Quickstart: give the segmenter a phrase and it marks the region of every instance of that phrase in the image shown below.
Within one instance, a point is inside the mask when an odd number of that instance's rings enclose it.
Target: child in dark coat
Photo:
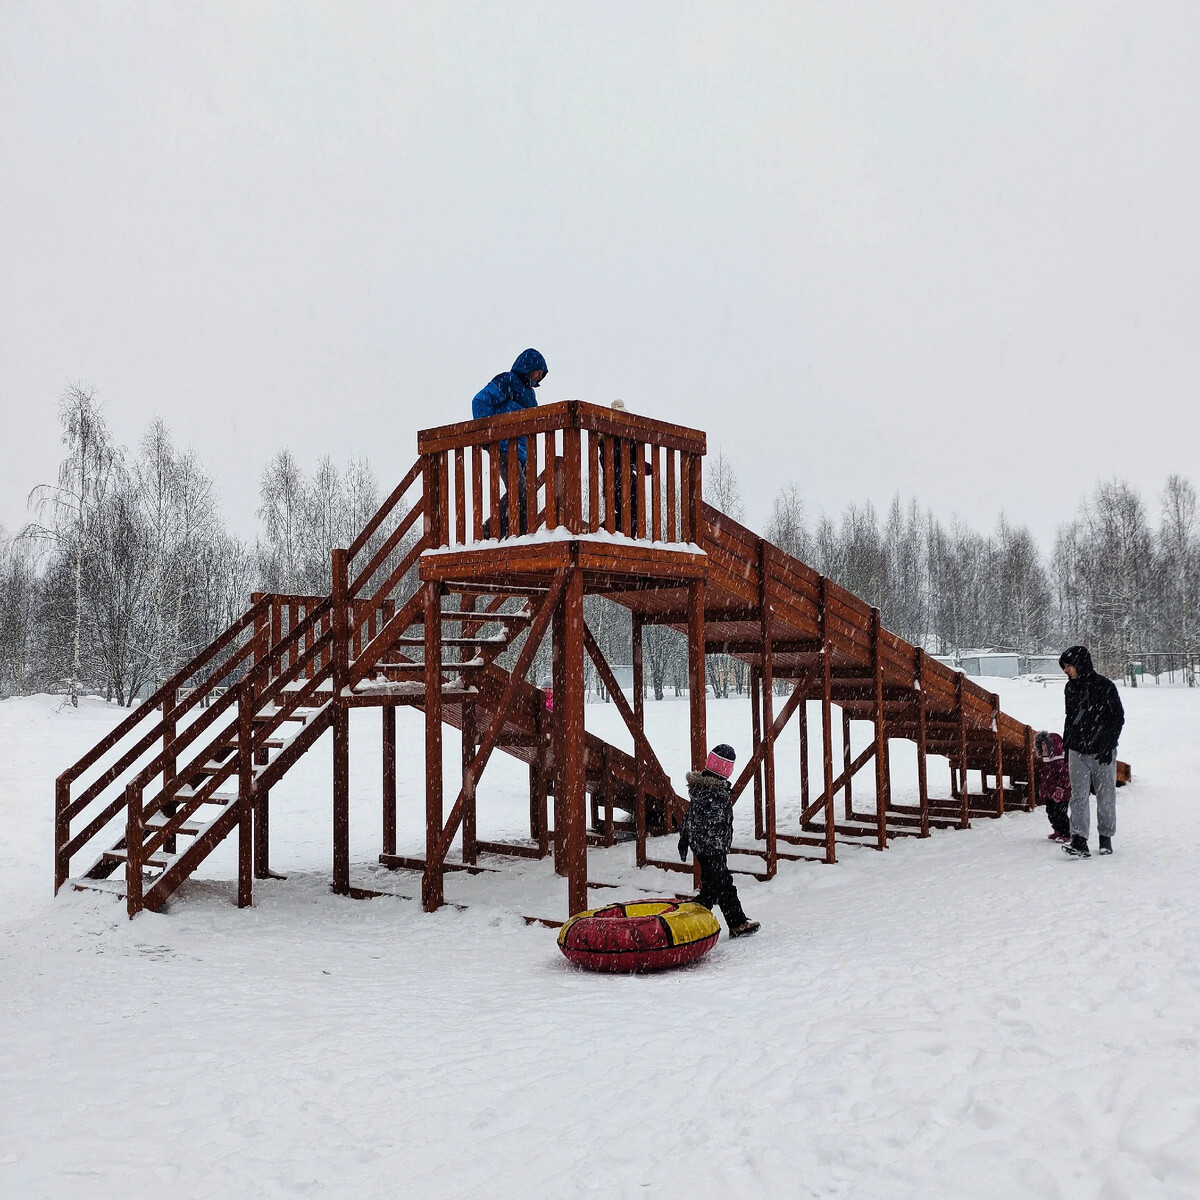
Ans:
[[[1040,731],[1035,736],[1036,770],[1036,791],[1038,799],[1045,804],[1048,818],[1053,827],[1048,840],[1061,843],[1070,843],[1069,803],[1071,796],[1071,785],[1069,769],[1061,735],[1048,731]]]
[[[732,938],[756,932],[760,927],[758,922],[748,920],[742,908],[727,860],[732,840],[733,821],[730,779],[736,758],[735,751],[726,744],[719,744],[709,753],[704,771],[687,773],[690,803],[680,831],[679,848],[681,860],[686,861],[689,846],[700,866],[701,890],[695,901],[711,910],[716,904],[722,908]]]

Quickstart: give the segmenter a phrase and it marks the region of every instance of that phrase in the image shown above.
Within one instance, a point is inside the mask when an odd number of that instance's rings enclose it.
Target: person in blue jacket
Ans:
[[[519,411],[537,406],[535,390],[548,373],[547,361],[538,350],[530,348],[523,351],[514,362],[510,370],[496,376],[473,397],[472,414],[475,419],[484,419],[506,413]],[[526,445],[523,437],[516,442],[519,467],[518,495],[520,533],[527,532],[525,479]],[[504,490],[500,505],[499,536],[508,536],[508,512],[509,508],[507,462],[508,442],[500,441],[501,479]]]

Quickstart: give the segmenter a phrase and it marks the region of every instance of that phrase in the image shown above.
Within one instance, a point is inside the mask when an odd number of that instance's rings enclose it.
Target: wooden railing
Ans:
[[[176,836],[193,813],[239,770],[301,704],[311,702],[332,668],[332,624],[329,598],[263,594],[207,648],[177,672],[92,749],[57,778],[55,809],[55,891],[70,877],[72,857],[86,849],[124,814],[127,887],[131,905],[140,904],[141,864],[161,848],[173,853]],[[225,764],[192,786],[216,750],[224,751]],[[145,839],[147,822],[161,815],[150,839]],[[269,705],[273,706],[269,718],[252,719]],[[252,747],[249,755],[229,753],[242,745]],[[239,727],[245,721],[251,727],[248,737]]]
[[[175,674],[93,748],[57,778],[55,808],[55,892],[69,876],[71,859],[111,823],[125,806],[124,783],[149,753],[156,751],[165,780],[174,778],[173,764],[165,757],[182,723],[191,720],[191,728],[203,721],[202,730],[211,725],[231,702],[232,686],[240,677],[256,651],[254,633],[269,613],[269,603],[264,597],[235,621],[208,647]],[[95,770],[94,776],[84,785],[82,778]],[[225,693],[209,704],[221,687]]]
[[[582,536],[601,532],[660,543],[696,542],[702,514],[702,462],[707,443],[703,432],[578,401],[565,401],[489,419],[464,422],[419,432],[418,447],[425,479],[426,532],[429,548],[453,548],[556,529]],[[521,465],[518,447],[523,443],[526,461]]]

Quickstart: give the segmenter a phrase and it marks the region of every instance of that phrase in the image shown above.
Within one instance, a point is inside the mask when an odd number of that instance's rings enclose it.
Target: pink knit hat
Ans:
[[[727,744],[719,744],[710,751],[706,763],[707,770],[728,780],[732,775],[736,756],[735,750]]]

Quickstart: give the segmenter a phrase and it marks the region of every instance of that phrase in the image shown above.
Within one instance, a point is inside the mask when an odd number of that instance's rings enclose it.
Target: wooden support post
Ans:
[[[1026,805],[1026,811],[1032,811],[1039,802],[1036,790],[1036,753],[1034,741],[1034,732],[1028,724],[1025,728],[1025,743],[1028,778],[1028,787]]]
[[[930,834],[930,823],[927,772],[927,720],[926,697],[924,684],[925,664],[925,651],[919,647],[916,651],[917,661],[916,676],[917,690],[917,759],[920,814],[920,836],[927,838]]]
[[[558,752],[561,810],[567,822],[564,851],[568,884],[568,913],[573,914],[587,909],[587,805],[585,763],[583,574],[575,562],[570,569],[561,603],[563,611],[563,655],[565,682],[562,694],[556,689],[554,699],[560,734]]]
[[[384,854],[397,854],[397,787],[396,710],[394,705],[385,705],[381,707],[382,721],[382,847]]]
[[[539,850],[539,857],[544,857],[551,852],[548,798],[548,788],[552,773],[550,758],[552,751],[553,719],[543,705],[539,711],[536,724],[538,743],[537,756],[535,760],[536,774],[536,797],[531,797],[531,803],[536,805],[536,838]]]
[[[694,581],[688,587],[688,625],[690,744],[693,771],[703,770],[707,757],[706,736],[706,683],[704,598],[706,585],[701,581]],[[700,885],[700,862],[693,856],[693,877],[697,890]],[[691,538],[698,537],[693,524]],[[696,511],[693,503],[689,511]],[[698,475],[698,464],[693,467]]]
[[[810,794],[809,766],[808,727],[808,705],[806,696],[798,708],[799,735],[799,761],[801,813],[807,808]]]
[[[349,686],[349,615],[347,557],[344,549],[334,549],[332,557],[333,662],[332,678],[333,778],[333,891],[338,894],[349,894],[349,709],[344,692]]]
[[[822,644],[822,690],[821,705],[823,754],[825,861],[829,864],[836,863],[834,791],[833,786],[832,713],[832,650],[828,627],[827,610],[827,579],[821,575],[818,595],[820,635]]]
[[[760,634],[763,648],[762,665],[760,678],[763,726],[769,739],[763,759],[764,791],[764,819],[766,843],[766,873],[768,878],[774,877],[778,869],[776,807],[774,714],[773,710],[774,664],[772,640],[769,627],[770,607],[766,589],[766,543],[760,538],[758,543],[759,601]]]
[[[255,707],[252,685],[244,679],[239,688],[237,706],[238,736],[238,877],[237,904],[239,908],[251,906],[253,898],[254,856],[253,818],[254,814],[253,725]]]
[[[876,827],[877,849],[884,850],[887,846],[886,813],[887,808],[888,776],[886,728],[884,718],[883,691],[884,687],[881,638],[881,615],[878,608],[871,608],[871,650],[874,681],[876,794]]]
[[[126,890],[127,912],[131,919],[143,909],[142,850],[144,843],[144,817],[142,805],[143,795],[141,786],[136,779],[127,785],[125,792],[126,820]]]
[[[706,735],[706,681],[704,600],[705,588],[703,581],[694,581],[688,585],[688,624],[690,747],[693,770],[703,770],[707,756]]]
[[[991,694],[992,721],[995,738],[995,786],[996,816],[1000,817],[1004,815],[1005,809],[1005,798],[1003,782],[1004,769],[1003,758],[1003,744],[1000,723],[1001,712],[998,694]]]
[[[563,750],[561,728],[560,698],[565,693],[567,674],[565,651],[566,634],[565,619],[565,606],[560,597],[552,616],[552,685],[554,708],[552,716],[552,738],[554,813],[553,847],[555,873],[567,877],[566,838],[568,820],[564,807],[564,794],[562,786]]]
[[[752,753],[757,754],[761,743],[761,674],[757,666],[751,666],[749,674],[749,689],[751,712]],[[763,813],[763,773],[761,765],[754,771],[753,782],[754,835],[756,840],[763,840],[765,835]]]
[[[851,722],[848,710],[842,709],[842,733],[843,761],[845,777],[844,806],[844,814],[847,821],[855,820],[854,816],[852,796],[852,774],[849,769],[852,759]]]
[[[964,677],[961,672],[956,676],[955,693],[959,732],[959,774],[961,810],[959,828],[966,829],[970,827],[969,802],[968,757],[965,708],[964,703]]]
[[[631,624],[632,676],[634,699],[634,718],[637,728],[643,737],[645,733],[644,660],[643,651],[643,624],[639,614],[633,613]],[[635,751],[636,777],[635,811],[636,847],[636,866],[645,867],[647,858],[646,791],[646,774],[643,756]]]
[[[442,588],[439,582],[431,581],[424,586],[424,657],[426,792],[426,864],[422,882],[422,901],[425,911],[435,911],[444,901],[444,868],[438,850],[443,828],[442,713],[441,663],[442,651],[440,609]],[[510,506],[510,520],[515,518]]]
[[[471,775],[471,783],[466,800],[463,821],[462,862],[474,865],[477,860],[477,780]],[[476,705],[471,702],[464,702],[462,708],[462,739],[461,760],[463,779],[467,779],[467,768],[474,759],[477,743]],[[474,612],[476,607],[476,596],[472,594],[462,595],[459,602],[460,612]],[[468,662],[475,654],[477,647],[462,645],[459,651],[459,662]],[[533,468],[536,468],[536,437],[529,437],[527,441],[527,471],[530,467],[528,460],[530,453],[534,456]],[[463,622],[458,622],[459,635],[466,635],[467,627]],[[527,501],[527,510],[532,521],[534,506]],[[473,626],[472,635],[478,632],[478,626]]]
[[[472,776],[464,808],[462,842],[462,862],[475,866],[477,859],[477,781]],[[462,709],[461,765],[465,781],[468,768],[474,759],[477,747],[476,708],[475,703],[465,702]]]

